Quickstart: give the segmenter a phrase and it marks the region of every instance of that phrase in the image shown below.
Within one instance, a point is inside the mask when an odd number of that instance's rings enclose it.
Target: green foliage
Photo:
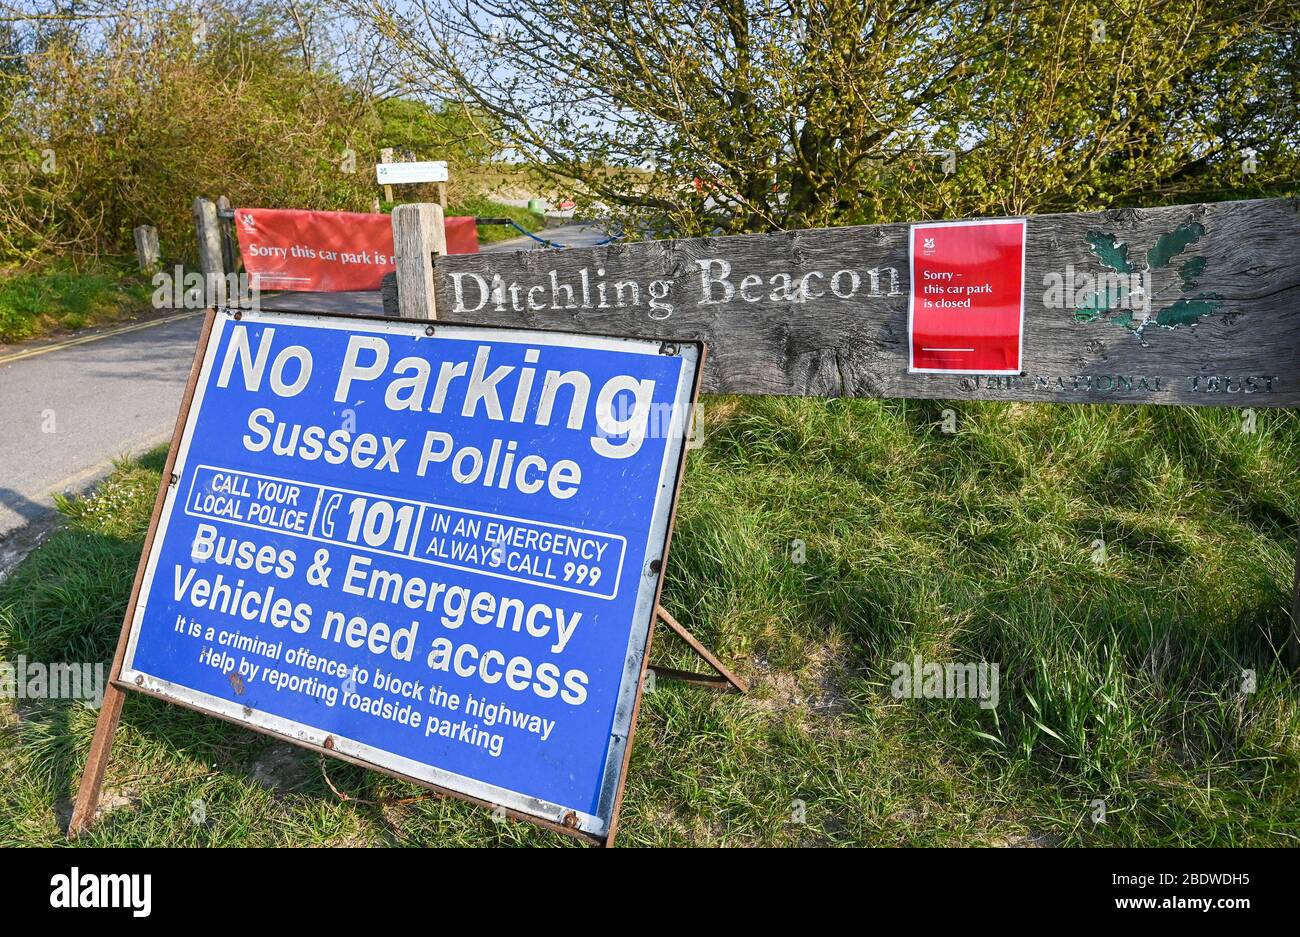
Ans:
[[[469,0],[464,5],[421,0],[409,14],[373,7],[376,25],[425,70],[429,88],[447,88],[498,119],[511,147],[562,190],[578,183],[589,210],[612,212],[625,228],[662,236],[757,231],[945,217],[1028,214],[1288,194],[1300,178],[1300,7],[1284,0],[1233,0],[1204,4],[1030,0],[1009,5],[972,0],[933,3],[872,2],[868,0],[662,0],[630,6],[620,0]]]
[[[75,255],[128,254],[135,225],[155,225],[168,260],[193,259],[192,199],[225,195],[237,206],[367,211],[378,193],[373,170],[382,146],[398,146],[424,158],[448,158],[462,170],[495,152],[491,136],[476,129],[466,109],[379,97],[356,77],[334,69],[331,57],[313,53],[309,38],[281,4],[257,3],[246,7],[157,5],[102,24],[64,29],[21,57],[22,71],[0,77],[0,104],[11,95],[13,119],[0,127],[0,160],[9,171],[0,174],[0,262],[32,264]]]
[[[20,271],[0,272],[0,343],[11,343],[55,330],[71,330],[111,321],[140,310],[148,300],[150,289],[147,279],[127,267],[116,265],[105,265],[89,271],[79,270],[64,265],[38,271]]]
[[[486,118],[464,105],[447,102],[437,109],[425,102],[400,98],[390,98],[377,102],[375,109],[380,126],[375,144],[379,148],[392,148],[397,158],[418,159],[444,158],[461,166],[487,163],[497,155],[500,147],[493,128]]]

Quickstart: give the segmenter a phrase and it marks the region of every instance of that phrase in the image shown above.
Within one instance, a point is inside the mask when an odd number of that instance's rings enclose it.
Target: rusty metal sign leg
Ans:
[[[733,673],[666,610],[661,605],[656,608],[656,616],[667,625],[699,655],[719,676],[695,673],[668,668],[651,667],[659,677],[721,689],[730,687],[743,694],[748,693],[748,684],[744,679]]]
[[[163,471],[152,514],[107,682],[85,770],[82,777],[67,832],[68,838],[75,838],[91,824],[97,811],[102,785],[116,730],[120,719],[125,693],[117,684],[120,677],[131,627],[152,542],[172,479],[179,444],[217,312],[211,308],[206,313]]]
[[[94,735],[85,770],[82,777],[67,832],[68,839],[75,838],[89,826],[98,808],[104,776],[118,723],[121,715],[125,693],[110,680],[105,690]]]

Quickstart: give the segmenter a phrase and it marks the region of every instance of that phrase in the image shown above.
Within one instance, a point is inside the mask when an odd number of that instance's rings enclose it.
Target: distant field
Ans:
[[[663,600],[667,608],[754,683],[748,698],[660,681],[643,705],[624,807],[623,845],[1296,845],[1300,840],[1300,692],[1277,660],[1286,632],[1300,500],[1300,415],[1260,410],[1254,433],[1244,431],[1241,413],[1206,409],[709,398],[703,449],[691,452]],[[107,813],[87,841],[96,845],[434,845],[561,844],[567,840],[457,802],[422,797],[417,788],[301,751],[156,700],[130,696],[106,783]],[[163,460],[156,455],[120,467],[98,493],[63,505],[68,523],[0,586],[0,660],[108,660],[116,639]],[[0,845],[58,843],[97,714],[80,703],[0,703]],[[917,656],[933,662],[997,662],[1001,676],[996,710],[963,700],[895,698],[890,665]],[[653,657],[664,666],[701,666],[661,630]],[[939,431],[945,407],[956,411],[956,434]]]
[[[527,231],[538,231],[544,226],[543,217],[524,208],[507,205],[486,198],[467,198],[448,206],[448,215],[470,215],[478,217],[509,217]],[[479,243],[491,243],[521,237],[519,231],[505,225],[485,225],[478,228]]]

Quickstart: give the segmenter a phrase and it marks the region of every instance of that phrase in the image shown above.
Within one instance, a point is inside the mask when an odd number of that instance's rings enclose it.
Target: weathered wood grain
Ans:
[[[196,198],[192,204],[199,250],[200,270],[209,283],[219,280],[224,284],[225,271],[222,250],[219,218],[215,203],[208,199]],[[210,295],[218,295],[210,291]]]
[[[392,213],[392,222],[399,312],[402,318],[437,319],[434,285],[434,272],[429,260],[432,255],[443,256],[446,252],[445,224],[442,209],[438,205],[421,203],[397,206]]]
[[[142,272],[153,272],[160,264],[160,245],[158,231],[154,226],[142,225],[134,228],[134,240],[136,248],[139,268]]]
[[[242,255],[239,249],[235,232],[231,203],[228,197],[223,195],[217,199],[216,204],[220,229],[223,264],[226,273],[243,273],[244,269]]]
[[[395,318],[400,317],[400,303],[398,298],[397,275],[395,271],[384,274],[381,280],[380,295],[383,315]]]
[[[600,248],[441,256],[433,264],[438,318],[446,321],[702,340],[710,344],[704,391],[718,393],[1217,405],[1278,407],[1300,405],[1300,205],[1296,200],[1275,199],[1029,217],[1026,248],[1024,373],[1009,377],[907,373],[908,224],[811,230],[765,235],[623,243]],[[1055,306],[1046,294],[1053,274],[1064,277],[1069,269],[1095,277],[1122,266],[1124,250],[1134,271],[1150,270],[1154,298],[1145,327],[1140,312],[1125,326],[1122,310],[1092,314]],[[718,278],[725,263],[734,294],[724,303],[725,289],[715,281],[706,295],[704,271]],[[479,305],[475,275],[490,288],[499,276],[501,294]],[[605,283],[605,308],[599,302],[597,283]],[[838,270],[840,294],[829,288]],[[614,285],[624,281],[621,307]],[[584,270],[589,296],[582,297]]]

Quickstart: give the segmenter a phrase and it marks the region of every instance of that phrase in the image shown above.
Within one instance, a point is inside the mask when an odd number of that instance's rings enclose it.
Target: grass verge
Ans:
[[[448,206],[446,216],[508,217],[527,231],[534,232],[543,228],[545,223],[542,216],[526,208],[509,205],[481,196],[465,198]],[[479,244],[487,244],[516,238],[523,236],[512,227],[504,225],[479,225],[478,230]],[[382,203],[382,210],[390,214],[394,203]]]
[[[31,271],[16,270],[0,271],[0,344],[6,344],[55,333],[108,323],[129,317],[147,306],[153,288],[146,277],[127,264],[108,263],[93,269],[80,271],[67,267],[57,267]]]
[[[1252,433],[1233,410],[715,398],[708,400],[704,446],[690,454],[664,604],[754,684],[745,698],[661,681],[645,699],[632,759],[620,843],[627,845],[1294,845],[1300,838],[1300,693],[1277,659],[1286,633],[1300,499],[1300,416],[1262,410]],[[565,840],[457,802],[419,799],[407,785],[339,763],[328,764],[288,746],[161,702],[131,696],[105,786],[109,810],[86,841],[98,845],[551,845]],[[67,524],[0,585],[0,660],[107,660],[115,641],[162,464],[156,455],[120,467],[96,495],[64,503]],[[56,843],[90,742],[96,714],[82,703],[0,701],[0,845]],[[988,710],[969,700],[895,698],[892,665],[919,655],[932,662],[993,662],[1000,667],[999,706]],[[654,660],[668,666],[701,667],[661,629]],[[942,409],[956,411],[957,433],[941,433]]]
[[[540,230],[545,224],[542,216],[526,208],[508,205],[486,198],[479,197],[466,199],[447,209],[450,215],[470,215],[478,217],[508,217],[526,230],[532,232]],[[514,228],[503,225],[480,225],[478,229],[479,242],[483,244],[512,239],[521,236]]]

